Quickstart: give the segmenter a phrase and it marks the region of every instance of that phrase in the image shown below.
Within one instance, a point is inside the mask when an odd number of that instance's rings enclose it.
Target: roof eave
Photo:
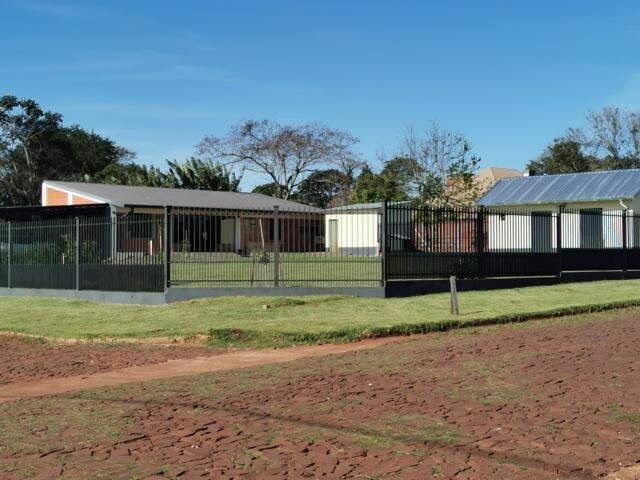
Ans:
[[[477,205],[490,207],[495,206],[515,206],[538,205],[556,205],[574,203],[599,202],[606,201],[627,200],[631,200],[635,198],[634,196],[618,196],[614,197],[590,198],[576,200],[558,199],[546,201],[513,202],[505,203],[485,203],[478,200]]]
[[[54,187],[52,188],[61,189],[77,195],[83,196],[86,198],[91,198],[112,205],[116,207],[124,207],[124,204],[118,204],[118,203],[95,194],[84,191],[70,187],[66,185],[62,185],[55,181],[50,181],[46,180],[42,181],[43,185],[48,185]]]

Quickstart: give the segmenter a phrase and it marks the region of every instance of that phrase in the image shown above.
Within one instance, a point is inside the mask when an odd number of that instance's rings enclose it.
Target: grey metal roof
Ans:
[[[589,172],[570,174],[533,176],[501,179],[482,197],[478,200],[477,204],[488,206],[540,204],[580,202],[608,200],[628,199],[636,197],[640,192],[640,169]]]
[[[362,203],[352,204],[336,207],[329,208],[325,211],[330,212],[350,211],[361,210],[379,210],[383,208],[384,202],[374,202],[372,203]],[[390,201],[387,205],[398,205],[411,204],[411,201]]]
[[[283,211],[296,211],[300,210],[316,212],[323,212],[320,209],[292,201],[283,200],[261,194],[236,192],[195,190],[168,188],[144,187],[57,181],[44,181],[46,185],[62,188],[73,193],[81,195],[87,195],[102,202],[117,206],[180,207],[190,207],[253,210],[271,209],[276,205]]]

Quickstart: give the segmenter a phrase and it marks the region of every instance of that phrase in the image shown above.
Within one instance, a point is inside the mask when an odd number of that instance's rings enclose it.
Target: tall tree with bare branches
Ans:
[[[426,203],[438,205],[463,204],[471,204],[476,200],[479,194],[478,187],[473,180],[481,159],[473,153],[471,144],[464,135],[453,132],[442,127],[434,122],[424,132],[419,132],[412,128],[408,130],[403,141],[403,149],[402,156],[409,160],[405,163],[410,166],[412,175],[410,191],[415,192],[416,196]]]
[[[529,162],[526,167],[540,174],[551,174],[633,168],[640,168],[640,111],[629,111],[618,107],[608,106],[596,111],[590,112],[586,117],[586,125],[582,128],[569,128],[563,137],[557,139],[536,159]]]
[[[283,199],[289,199],[296,189],[310,173],[331,166],[342,168],[353,168],[355,156],[352,148],[359,140],[346,132],[311,123],[297,126],[289,126],[266,120],[249,120],[231,128],[225,137],[208,136],[198,145],[197,152],[200,158],[218,161],[226,167],[239,169],[240,173],[250,172],[263,177],[276,188],[277,196]]]

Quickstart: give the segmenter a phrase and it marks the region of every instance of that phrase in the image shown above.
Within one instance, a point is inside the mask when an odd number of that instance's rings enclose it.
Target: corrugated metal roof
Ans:
[[[181,207],[190,207],[251,210],[256,209],[271,209],[276,205],[283,211],[303,210],[307,211],[322,212],[320,209],[291,201],[283,200],[261,194],[236,192],[195,190],[168,188],[144,187],[57,181],[45,181],[44,183],[53,187],[58,187],[80,195],[87,195],[103,202],[118,206]]]
[[[581,202],[593,201],[627,199],[636,197],[640,191],[640,169],[589,172],[569,174],[534,176],[500,179],[477,203],[478,205],[491,206]]]
[[[360,210],[379,210],[383,208],[384,202],[374,202],[372,203],[359,203],[329,208],[325,211],[330,212],[351,211]],[[389,201],[387,205],[398,205],[411,204],[411,201]]]

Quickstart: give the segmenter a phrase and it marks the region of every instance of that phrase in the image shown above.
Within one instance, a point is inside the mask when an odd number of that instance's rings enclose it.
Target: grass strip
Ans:
[[[640,307],[640,300],[632,300],[577,306],[572,306],[536,312],[500,315],[493,317],[470,319],[448,319],[444,320],[397,324],[391,326],[364,328],[346,328],[322,332],[278,332],[271,335],[262,331],[247,330],[238,328],[212,328],[209,333],[209,344],[213,346],[236,346],[262,344],[276,346],[287,346],[300,344],[347,343],[365,339],[398,336],[414,335],[437,332],[444,332],[449,330],[529,321],[601,312],[634,307]]]

